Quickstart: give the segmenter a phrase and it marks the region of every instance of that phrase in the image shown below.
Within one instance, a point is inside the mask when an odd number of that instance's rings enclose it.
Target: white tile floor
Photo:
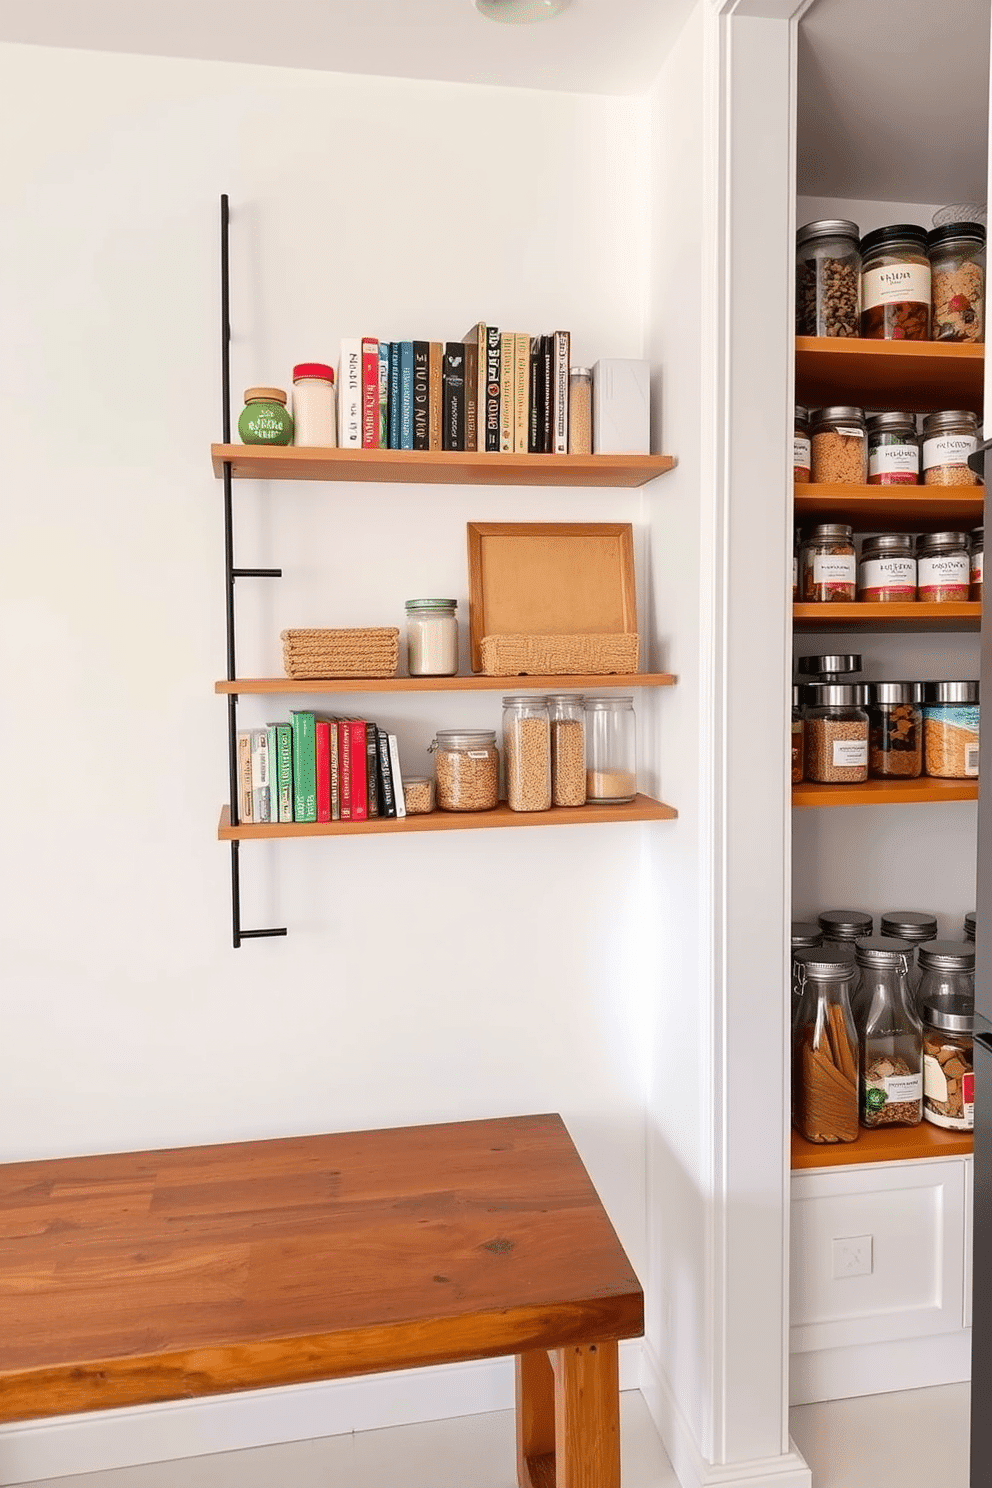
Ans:
[[[515,1488],[513,1412],[500,1412],[437,1422],[53,1480],[51,1488],[209,1488],[384,1488]],[[813,1488],[968,1488],[968,1385],[952,1386],[801,1407],[792,1412],[793,1437],[813,1469]],[[639,1392],[625,1392],[622,1398],[623,1488],[679,1488]]]

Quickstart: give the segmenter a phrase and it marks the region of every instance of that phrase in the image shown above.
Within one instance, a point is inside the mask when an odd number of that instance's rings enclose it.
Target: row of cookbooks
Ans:
[[[397,738],[372,722],[355,718],[326,718],[304,710],[291,712],[290,720],[238,732],[239,815],[241,823],[318,822],[340,820],[362,821],[378,817],[401,817],[406,815]]]
[[[338,379],[338,439],[340,447],[562,454],[568,453],[570,333],[566,330],[538,336],[507,331],[479,321],[461,341],[387,341],[370,338],[342,340]]]

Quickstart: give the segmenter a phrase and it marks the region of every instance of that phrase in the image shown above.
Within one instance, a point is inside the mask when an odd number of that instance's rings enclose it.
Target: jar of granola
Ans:
[[[855,600],[857,585],[857,568],[852,528],[847,524],[819,524],[813,528],[803,548],[801,575],[801,599],[805,602],[850,602]]]
[[[922,533],[917,540],[917,591],[920,602],[941,603],[968,601],[970,583],[970,563],[967,534],[955,532]]]
[[[911,534],[893,533],[866,537],[862,544],[858,583],[858,599],[867,602],[914,602],[917,596],[917,561]]]
[[[820,408],[811,417],[811,479],[813,483],[865,485],[868,478],[868,462],[865,417],[861,408],[840,405]]]
[[[923,759],[923,721],[921,703],[922,684],[915,682],[876,682],[869,685],[869,772],[873,777],[891,779],[911,779],[921,776]]]
[[[974,1067],[973,1048],[974,1004],[972,999],[957,997],[923,1004],[924,1118],[935,1125],[956,1130],[974,1130]]]
[[[858,940],[856,951],[862,976],[854,1000],[860,1047],[860,1112],[862,1125],[869,1128],[887,1125],[915,1126],[921,1122],[923,1096],[922,1029],[907,982],[909,963],[908,949],[904,942],[880,937]]]
[[[982,224],[975,222],[957,222],[935,228],[927,235],[932,281],[932,339],[936,341],[961,342],[982,342],[984,338],[985,278],[986,274],[986,230]]]
[[[860,325],[862,338],[893,340],[928,340],[930,336],[931,278],[927,230],[918,225],[901,224],[876,229],[861,240],[862,269],[861,282],[862,309]]]
[[[984,526],[974,528],[971,534],[970,547],[970,571],[969,600],[981,602],[983,594],[983,570]]]
[[[852,221],[838,219],[811,222],[798,229],[796,240],[796,335],[830,337],[857,337],[859,333],[861,264],[858,225]]]
[[[924,485],[969,486],[980,484],[979,476],[968,465],[968,457],[976,451],[978,443],[978,422],[976,414],[968,410],[933,411],[925,418],[923,426],[923,453],[922,464]]]
[[[924,683],[924,769],[928,776],[954,779],[977,778],[979,771],[979,681],[933,681]]]
[[[794,431],[794,483],[809,483],[811,476],[810,460],[811,454],[809,427],[809,410],[798,403],[795,408]]]
[[[868,465],[868,485],[915,485],[919,483],[920,453],[915,413],[897,411],[874,414],[867,419]]]

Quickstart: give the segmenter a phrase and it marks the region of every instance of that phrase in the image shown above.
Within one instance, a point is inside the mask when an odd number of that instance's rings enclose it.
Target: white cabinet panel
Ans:
[[[973,1249],[974,1176],[973,1171],[973,1158],[964,1159],[965,1193],[964,1239],[963,1325],[970,1328],[972,1324]]]

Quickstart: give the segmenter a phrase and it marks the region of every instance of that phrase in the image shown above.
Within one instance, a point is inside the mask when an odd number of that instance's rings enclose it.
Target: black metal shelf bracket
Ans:
[[[282,577],[282,569],[236,568],[234,562],[232,468],[230,460],[223,463],[223,493],[225,548],[227,670],[227,680],[232,681],[236,678],[235,632],[235,580],[244,577]],[[229,223],[229,198],[223,193],[220,199],[220,221],[222,416],[223,444],[231,445]],[[240,948],[242,940],[286,936],[286,927],[247,930],[241,927],[239,839],[231,840],[232,942],[235,949]],[[232,693],[228,698],[228,746],[230,817],[233,826],[239,825],[237,695]]]

